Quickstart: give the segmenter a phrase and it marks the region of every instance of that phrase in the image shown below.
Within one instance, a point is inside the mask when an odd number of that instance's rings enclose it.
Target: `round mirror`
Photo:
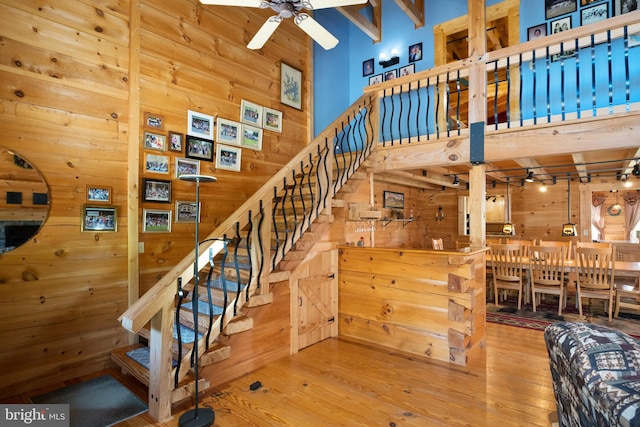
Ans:
[[[29,241],[39,230],[46,220],[49,210],[49,196],[47,186],[41,174],[21,155],[0,147],[0,254],[14,249]]]

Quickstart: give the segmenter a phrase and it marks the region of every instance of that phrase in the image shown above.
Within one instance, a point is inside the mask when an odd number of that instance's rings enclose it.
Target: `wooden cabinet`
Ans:
[[[640,262],[640,244],[628,243],[615,243],[614,245],[616,252],[616,260],[621,261],[636,262]]]

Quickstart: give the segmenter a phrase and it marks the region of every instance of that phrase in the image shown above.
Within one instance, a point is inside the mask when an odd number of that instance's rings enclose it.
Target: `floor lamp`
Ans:
[[[216,177],[203,175],[189,174],[184,174],[179,177],[180,180],[192,182],[196,183],[195,235],[195,257],[193,269],[194,271],[194,290],[192,296],[192,306],[195,329],[195,338],[193,351],[195,355],[194,365],[195,387],[195,408],[184,413],[179,419],[179,427],[207,427],[212,425],[215,419],[214,411],[210,408],[198,408],[199,393],[198,386],[199,379],[198,368],[199,364],[198,349],[198,299],[199,273],[198,269],[199,247],[198,225],[200,220],[200,183],[205,183],[218,181]]]

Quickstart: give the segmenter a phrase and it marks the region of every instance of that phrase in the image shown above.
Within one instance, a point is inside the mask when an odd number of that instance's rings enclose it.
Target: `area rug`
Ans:
[[[31,402],[35,404],[69,404],[70,416],[70,426],[87,427],[103,427],[112,425],[138,415],[147,411],[147,404],[140,399],[123,385],[110,375],[105,375],[82,382],[31,398]]]

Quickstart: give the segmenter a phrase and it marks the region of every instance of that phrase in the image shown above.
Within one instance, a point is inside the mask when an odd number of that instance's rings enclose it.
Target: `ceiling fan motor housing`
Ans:
[[[282,18],[290,18],[298,11],[303,7],[299,2],[294,2],[284,1],[282,2],[270,2],[270,7]]]

